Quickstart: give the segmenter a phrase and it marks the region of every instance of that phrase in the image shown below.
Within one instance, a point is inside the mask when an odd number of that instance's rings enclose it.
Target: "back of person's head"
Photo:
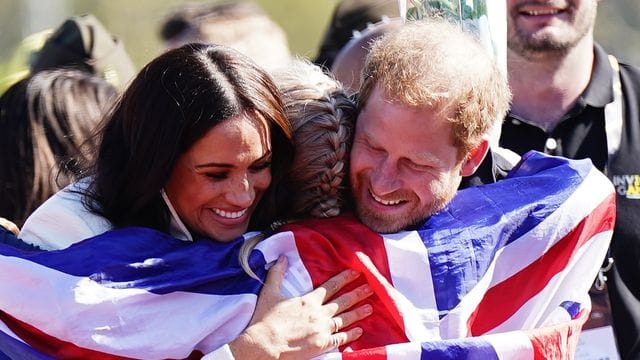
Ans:
[[[330,70],[337,80],[341,82],[349,92],[354,93],[358,91],[361,80],[361,73],[365,58],[369,51],[373,42],[391,30],[396,29],[402,25],[402,20],[398,18],[387,20],[374,24],[356,35],[337,53]]]
[[[355,103],[348,96],[340,83],[323,72],[321,68],[310,63],[296,60],[292,65],[274,73],[275,80],[283,95],[286,113],[292,126],[295,152],[293,163],[286,182],[287,186],[292,192],[292,206],[287,216],[296,218],[305,216],[322,217],[338,216],[348,204],[348,162],[356,113]]]
[[[374,43],[364,65],[362,74],[363,78],[359,94],[358,105],[360,109],[365,106],[368,98],[376,86],[380,86],[388,100],[410,107],[426,107],[444,114],[452,124],[452,142],[459,150],[461,157],[478,145],[483,138],[487,137],[494,123],[503,117],[509,107],[510,93],[506,78],[491,55],[474,36],[461,30],[459,26],[444,20],[431,19],[407,23],[395,31],[390,32]]]
[[[96,76],[77,70],[59,69],[41,71],[16,83],[5,92],[0,99],[0,163],[2,167],[0,178],[0,216],[8,218],[20,225],[32,211],[51,195],[80,175],[81,167],[91,160],[96,147],[92,133],[104,114],[115,100],[116,90],[113,86]]]
[[[150,227],[163,231],[169,230],[169,214],[161,196],[161,191],[169,178],[177,158],[215,126],[228,119],[245,114],[264,118],[270,127],[273,158],[272,168],[272,184],[280,182],[288,168],[291,154],[291,131],[283,109],[280,94],[269,75],[247,57],[228,47],[216,45],[192,44],[165,52],[144,67],[125,91],[109,116],[102,132],[102,140],[96,164],[93,185],[85,204],[111,221],[117,227],[131,225]],[[272,187],[264,195],[252,218],[251,228],[269,225],[277,212],[281,194]]]
[[[78,69],[101,77],[120,89],[124,88],[135,73],[133,62],[125,50],[122,42],[108,31],[96,17],[90,14],[73,16],[63,22],[48,38],[41,49],[34,54],[30,69],[32,74],[45,69],[68,68]]]
[[[161,29],[161,37],[167,48],[174,48],[191,42],[200,42],[224,45],[231,47],[250,57],[259,65],[268,70],[282,66],[289,62],[291,57],[286,35],[279,25],[274,22],[256,3],[245,1],[226,1],[210,3],[187,3],[176,9],[165,21]]]
[[[331,68],[337,55],[344,46],[351,40],[354,35],[365,30],[372,25],[382,21],[387,18],[395,18],[399,17],[398,1],[394,0],[341,0],[337,5],[334,11],[328,27],[325,33],[317,55],[314,62],[327,68]]]

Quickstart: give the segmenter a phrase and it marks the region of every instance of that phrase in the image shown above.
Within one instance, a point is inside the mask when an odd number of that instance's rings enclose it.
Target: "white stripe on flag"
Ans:
[[[11,330],[10,330],[2,320],[0,320],[0,332],[4,333],[13,338],[19,341],[24,343],[24,341],[19,337]]]
[[[426,341],[440,338],[439,323],[439,318],[430,268],[427,250],[418,233],[413,231],[394,234],[385,234],[383,237],[393,284],[398,293],[396,297],[404,300],[399,302],[403,316],[406,335],[412,341]]]
[[[528,336],[523,332],[515,331],[507,334],[491,335],[482,336],[482,338],[490,343],[493,347],[497,354],[499,359],[518,360],[528,360],[533,359],[533,346]]]
[[[196,348],[208,353],[236,338],[249,322],[255,308],[256,296],[252,294],[226,295],[211,295],[187,292],[177,292],[161,295],[149,293],[141,289],[116,289],[104,287],[84,277],[77,277],[18,258],[2,256],[3,272],[0,272],[0,293],[13,296],[0,296],[0,308],[12,310],[12,316],[54,337],[72,342],[80,347],[127,357],[140,358],[185,358],[192,352],[194,344],[201,344]],[[176,337],[176,328],[181,333]]]
[[[387,352],[387,360],[420,360],[422,357],[422,348],[420,343],[405,343],[403,344],[398,344],[386,346]]]
[[[283,296],[290,298],[303,295],[314,289],[312,280],[298,253],[294,233],[290,231],[277,233],[260,242],[255,249],[262,252],[267,264],[277,260],[278,256],[283,255],[287,257],[288,263],[288,267],[283,280],[282,287]]]

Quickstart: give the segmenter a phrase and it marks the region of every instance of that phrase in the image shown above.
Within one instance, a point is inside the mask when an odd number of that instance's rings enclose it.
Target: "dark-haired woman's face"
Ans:
[[[271,183],[271,149],[270,132],[265,120],[256,116],[241,115],[226,120],[212,128],[179,157],[165,188],[168,197],[183,222],[194,236],[205,236],[221,242],[231,241],[246,232],[251,216],[262,196]]]

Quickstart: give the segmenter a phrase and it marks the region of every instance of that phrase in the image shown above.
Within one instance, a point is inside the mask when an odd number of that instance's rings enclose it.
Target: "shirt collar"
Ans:
[[[600,45],[594,43],[594,63],[591,78],[587,87],[580,97],[580,100],[586,104],[595,107],[603,107],[607,104],[613,101],[612,81],[613,71],[609,63],[608,55]]]

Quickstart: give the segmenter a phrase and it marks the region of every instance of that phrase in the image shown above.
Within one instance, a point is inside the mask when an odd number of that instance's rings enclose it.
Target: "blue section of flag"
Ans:
[[[578,317],[581,310],[581,304],[576,302],[570,301],[565,301],[560,304],[561,307],[565,309],[572,319],[576,319]]]
[[[499,360],[499,357],[490,343],[479,338],[467,338],[463,339],[457,339],[427,342],[422,343],[421,360],[452,360],[456,359],[479,360]]]
[[[34,349],[30,346],[10,336],[2,331],[0,331],[0,360],[52,360],[55,359],[42,353]]]
[[[39,248],[35,246],[26,243],[17,238],[13,233],[4,228],[5,227],[0,226],[0,244],[6,244],[11,246],[15,248],[30,251],[39,250]]]
[[[460,301],[477,283],[486,272],[497,251],[536,227],[552,213],[574,193],[575,189],[584,179],[592,167],[590,160],[577,161],[545,155],[537,152],[528,152],[507,177],[499,182],[500,186],[490,185],[474,187],[461,190],[446,208],[433,216],[417,229],[428,250],[438,310],[441,318],[458,305]]]
[[[163,294],[175,291],[188,291],[198,293],[223,295],[247,293],[259,294],[261,282],[249,277],[239,265],[238,252],[244,240],[240,238],[230,243],[220,243],[204,239],[191,242],[182,241],[152,229],[132,227],[114,230],[80,242],[62,250],[50,251],[26,251],[0,243],[0,254],[24,258],[47,267],[79,277],[87,277],[107,287],[116,288],[136,288],[159,294]],[[254,270],[260,279],[266,278],[265,261],[258,252],[251,259]]]

